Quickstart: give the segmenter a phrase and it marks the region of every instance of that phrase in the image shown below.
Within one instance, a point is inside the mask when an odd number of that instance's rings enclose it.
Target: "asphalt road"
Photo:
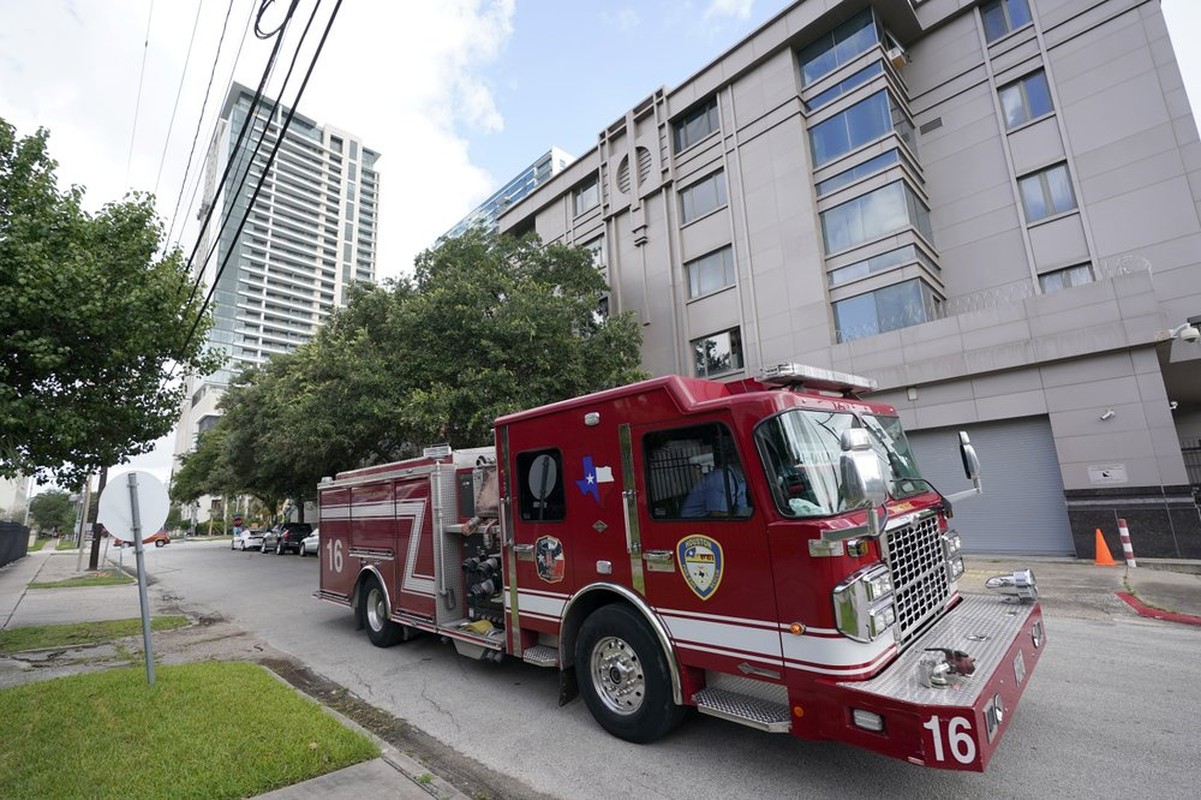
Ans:
[[[838,744],[804,742],[785,735],[770,735],[694,714],[673,735],[653,745],[637,746],[610,737],[595,724],[581,700],[558,708],[555,673],[510,659],[501,666],[470,661],[429,635],[384,651],[371,646],[347,610],[312,599],[318,572],[318,559],[233,552],[214,544],[187,543],[150,552],[146,568],[158,581],[156,588],[197,612],[222,614],[371,703],[402,718],[443,743],[539,793],[564,798],[725,798],[966,797],[1025,798],[1039,795],[1066,798],[1126,797],[1189,798],[1197,796],[1196,757],[1201,721],[1201,629],[1148,620],[1127,613],[1057,602],[1053,590],[1046,606],[1049,642],[999,750],[984,775],[944,772],[914,766]]]

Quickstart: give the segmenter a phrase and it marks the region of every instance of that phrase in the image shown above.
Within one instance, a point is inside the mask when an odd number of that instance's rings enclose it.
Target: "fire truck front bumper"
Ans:
[[[1009,724],[1032,671],[1047,643],[1041,608],[1037,603],[1025,604],[1009,597],[968,596],[909,646],[892,664],[873,678],[863,681],[828,681],[826,698],[831,703],[823,735],[921,765],[957,770],[983,771]]]

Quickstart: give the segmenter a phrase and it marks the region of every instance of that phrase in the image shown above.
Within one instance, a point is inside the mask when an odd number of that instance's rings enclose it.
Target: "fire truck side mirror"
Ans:
[[[966,431],[959,431],[960,449],[961,459],[967,479],[975,483],[980,478],[980,464],[977,455]]]
[[[842,451],[840,459],[840,472],[843,496],[849,508],[869,507],[873,510],[883,505],[887,498],[886,482],[881,461],[873,449],[869,432],[862,428],[853,428],[843,431],[840,442]]]

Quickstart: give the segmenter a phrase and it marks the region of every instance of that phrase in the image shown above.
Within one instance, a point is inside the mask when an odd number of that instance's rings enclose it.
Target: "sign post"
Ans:
[[[117,538],[135,543],[135,549],[143,632],[145,658],[148,684],[154,685],[154,674],[150,616],[144,560],[143,530],[157,531],[166,519],[169,502],[165,486],[151,474],[143,471],[132,471],[127,474],[126,487],[119,486],[117,482],[108,485],[100,496],[98,519]]]

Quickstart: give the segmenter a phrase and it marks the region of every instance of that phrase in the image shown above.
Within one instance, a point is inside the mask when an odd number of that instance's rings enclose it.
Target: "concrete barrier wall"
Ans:
[[[29,537],[29,528],[15,523],[5,522],[0,524],[0,567],[24,557],[27,553]]]

